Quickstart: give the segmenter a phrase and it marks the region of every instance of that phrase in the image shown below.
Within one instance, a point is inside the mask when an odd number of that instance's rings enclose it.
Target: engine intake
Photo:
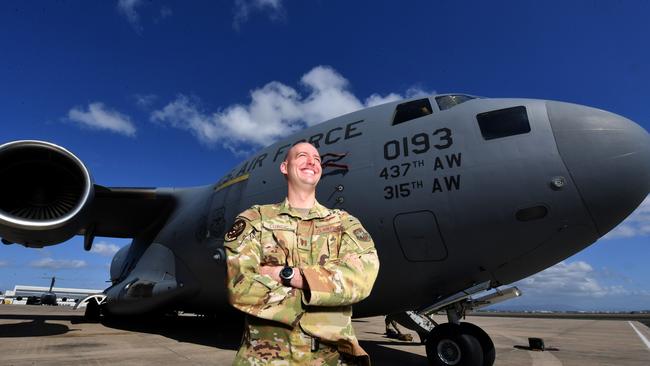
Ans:
[[[52,143],[28,140],[11,142],[0,146],[0,237],[7,241],[23,244],[27,246],[38,247],[60,243],[72,237],[84,226],[86,217],[85,213],[91,202],[94,195],[92,179],[85,165],[71,152]]]

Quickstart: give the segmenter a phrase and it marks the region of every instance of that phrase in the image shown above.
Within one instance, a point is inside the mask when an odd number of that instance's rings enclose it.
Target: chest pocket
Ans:
[[[266,265],[277,265],[284,266],[285,264],[294,265],[286,259],[291,257],[291,250],[295,247],[296,235],[295,236],[296,224],[288,222],[284,223],[263,222],[262,225],[263,228],[261,237],[262,253],[262,263]]]
[[[333,218],[322,221],[315,224],[312,240],[312,245],[315,253],[319,253],[314,258],[317,263],[321,265],[325,264],[328,261],[338,259],[341,242],[341,236],[343,231],[343,227],[338,217],[334,216]]]

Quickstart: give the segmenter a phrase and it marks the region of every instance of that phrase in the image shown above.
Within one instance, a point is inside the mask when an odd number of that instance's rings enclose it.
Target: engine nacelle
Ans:
[[[80,231],[85,226],[88,216],[87,212],[94,197],[93,182],[85,165],[71,152],[57,145],[41,141],[25,140],[7,143],[0,146],[0,236],[4,242],[19,243],[29,247],[41,247],[60,243],[69,239]]]

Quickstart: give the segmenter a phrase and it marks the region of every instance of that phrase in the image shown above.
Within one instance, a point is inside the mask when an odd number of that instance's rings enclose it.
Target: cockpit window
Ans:
[[[472,99],[475,99],[475,97],[464,95],[447,95],[445,96],[440,96],[436,97],[436,101],[440,110],[443,111],[465,102]]]
[[[394,125],[398,124],[421,117],[432,114],[432,107],[428,98],[423,98],[425,99],[421,99],[407,102],[397,105],[394,117],[393,124]]]
[[[524,134],[531,131],[526,109],[523,105],[515,107],[497,110],[481,113],[476,116],[481,132],[485,140],[490,140],[520,134]]]

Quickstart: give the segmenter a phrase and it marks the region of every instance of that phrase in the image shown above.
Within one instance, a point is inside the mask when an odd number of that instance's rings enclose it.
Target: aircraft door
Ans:
[[[434,213],[428,210],[408,212],[396,214],[393,221],[393,226],[397,240],[405,258],[409,261],[414,262],[442,261],[446,259],[447,255],[447,248],[439,228],[437,219]]]

